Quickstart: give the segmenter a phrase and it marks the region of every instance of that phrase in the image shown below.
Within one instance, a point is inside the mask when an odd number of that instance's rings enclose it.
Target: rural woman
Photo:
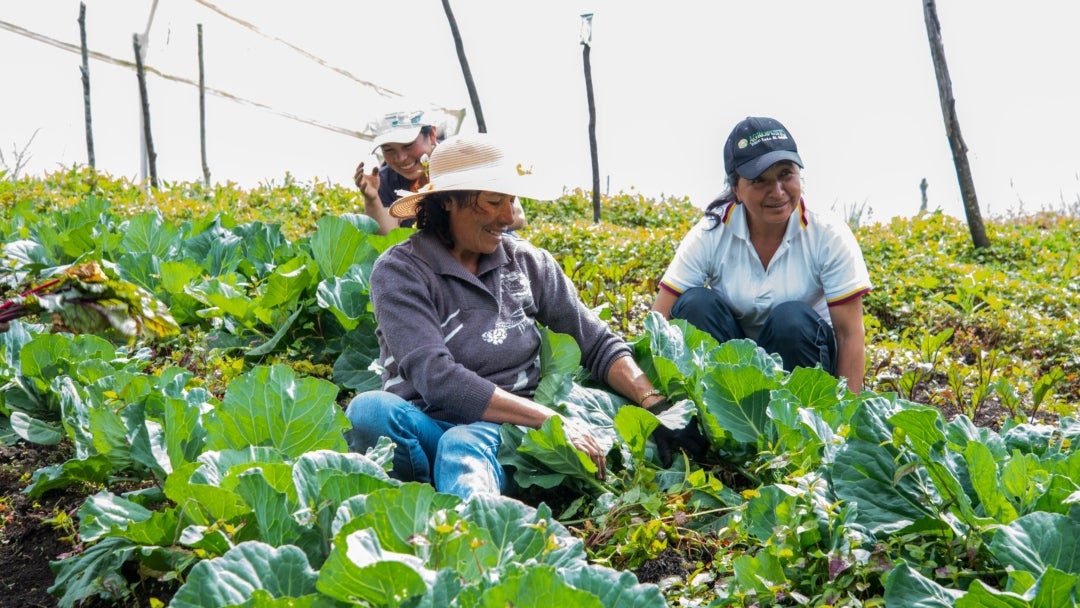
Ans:
[[[399,226],[412,227],[414,218],[396,218],[389,215],[388,208],[398,199],[397,190],[415,192],[428,183],[428,177],[425,162],[444,135],[440,135],[430,112],[412,110],[387,114],[368,125],[374,134],[372,152],[380,155],[383,160],[382,165],[373,167],[367,173],[364,162],[358,163],[353,180],[365,199],[364,213],[376,221],[379,226],[379,234],[384,234]],[[511,229],[518,230],[525,226],[524,210],[515,201],[515,221]]]
[[[703,218],[686,234],[662,279],[652,308],[668,318],[683,319],[721,341],[748,337],[769,353],[779,353],[785,369],[819,366],[835,376],[845,378],[850,391],[861,393],[865,363],[865,335],[862,300],[872,287],[862,253],[850,228],[839,216],[810,207],[804,199],[800,172],[804,164],[790,133],[779,121],[764,117],[749,117],[735,125],[723,146],[727,189],[707,207]]]
[[[521,172],[502,146],[485,134],[450,137],[436,148],[430,158],[430,182],[416,193],[406,193],[389,208],[393,218],[416,218],[417,232],[379,257],[371,275],[370,293],[377,325],[383,390],[361,393],[349,405],[346,413],[353,426],[348,435],[351,450],[364,451],[385,435],[396,443],[392,475],[399,479],[432,482],[438,490],[465,498],[480,493],[504,493],[511,487],[497,457],[502,422],[536,428],[556,412],[532,400],[540,379],[540,337],[536,323],[572,337],[580,347],[583,366],[617,393],[645,408],[660,408],[666,402],[631,357],[631,348],[579,300],[574,286],[550,254],[506,233],[514,222],[516,195],[543,200],[553,197],[531,174]],[[587,429],[567,425],[569,441],[595,462],[600,478],[605,474],[605,451]],[[661,458],[680,432],[663,428],[654,438]]]

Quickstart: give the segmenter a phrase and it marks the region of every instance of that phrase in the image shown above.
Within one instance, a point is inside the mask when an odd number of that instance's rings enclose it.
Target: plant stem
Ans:
[[[32,313],[25,307],[25,299],[29,296],[41,293],[61,283],[62,279],[56,278],[43,283],[22,293],[18,296],[0,303],[0,322],[6,322]]]
[[[20,294],[18,298],[8,300],[0,304],[0,310],[16,305],[15,300],[39,293],[56,285],[62,281],[59,277],[55,279],[52,279],[30,289]]]

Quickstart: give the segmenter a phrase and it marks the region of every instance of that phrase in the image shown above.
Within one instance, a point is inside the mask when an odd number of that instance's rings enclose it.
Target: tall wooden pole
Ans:
[[[591,72],[590,52],[591,48],[591,29],[592,13],[582,15],[581,43],[583,47],[583,59],[589,117],[589,126],[590,150],[592,169],[592,188],[593,218],[594,222],[599,222],[601,217],[599,168],[596,132],[596,114]]]
[[[95,157],[92,132],[90,89],[88,58],[88,51],[85,20],[86,7],[84,2],[81,2],[78,22],[80,27],[81,51],[82,64],[80,68],[84,95],[84,107],[86,140],[88,156],[88,164],[91,169],[95,169]]]
[[[149,180],[149,152],[147,148],[147,139],[143,133],[149,132],[149,127],[143,122],[144,112],[140,109],[138,114],[140,123],[139,127],[140,163],[140,179],[145,185]],[[152,0],[148,17],[147,23],[143,32],[138,38],[139,48],[138,60],[145,61],[150,38],[150,33],[158,4],[158,0]]]
[[[939,97],[947,135],[952,153],[970,233],[976,248],[990,247],[990,243],[984,227],[967,156],[967,147],[963,140],[956,111],[950,78],[945,57],[935,0],[924,0],[924,15],[938,87]]]
[[[144,131],[143,136],[147,152],[150,180],[150,184],[154,189],[158,188],[156,168],[156,154],[154,150],[151,132],[148,97],[142,56],[138,34],[133,34],[133,44],[136,60],[137,77],[140,95]]]
[[[204,67],[203,56],[203,32],[202,23],[197,24],[198,48],[199,88],[199,97],[200,139],[202,167],[205,187],[209,190],[210,184],[210,173],[207,160],[206,147],[206,127]]]
[[[449,24],[457,53],[477,123],[478,130],[481,134],[487,132],[486,125],[478,95],[465,53],[460,32],[448,0],[442,0],[443,7]]]

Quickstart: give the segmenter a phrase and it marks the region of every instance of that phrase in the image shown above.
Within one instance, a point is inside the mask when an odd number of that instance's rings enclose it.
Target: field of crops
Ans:
[[[342,406],[356,392],[376,387],[374,325],[367,298],[367,277],[374,259],[408,232],[379,237],[350,190],[289,180],[251,190],[172,183],[149,195],[124,180],[74,170],[0,183],[3,260],[0,349],[0,593],[21,605],[226,607],[231,606],[642,606],[1074,606],[1080,569],[1080,460],[1075,441],[1080,390],[1080,271],[1073,245],[1080,240],[1078,209],[1065,208],[988,221],[991,249],[973,250],[964,222],[936,213],[855,227],[876,288],[865,300],[868,368],[865,393],[856,396],[821,370],[782,371],[775,359],[746,342],[717,343],[692,327],[647,313],[658,281],[681,236],[701,213],[683,200],[654,201],[626,194],[604,198],[604,222],[591,222],[591,201],[574,191],[554,203],[524,203],[531,223],[520,235],[555,254],[587,303],[635,346],[635,355],[657,385],[684,401],[664,415],[701,418],[713,447],[709,460],[659,468],[646,440],[658,419],[613,395],[582,405],[564,400],[572,385],[584,381],[573,342],[545,332],[544,381],[536,398],[588,423],[611,445],[609,479],[598,483],[592,463],[568,443],[557,418],[532,432],[504,426],[501,460],[514,470],[521,494],[461,502],[421,484],[396,482],[385,475],[391,444],[360,455],[346,452]]]

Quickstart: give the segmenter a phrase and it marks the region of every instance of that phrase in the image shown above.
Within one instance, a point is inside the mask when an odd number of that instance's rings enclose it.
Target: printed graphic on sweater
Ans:
[[[531,324],[523,308],[523,303],[527,302],[531,303],[531,285],[527,276],[521,272],[507,272],[500,276],[501,283],[499,309],[493,328],[483,333],[482,338],[490,344],[500,345],[506,340],[509,331],[516,328],[523,333],[530,328]]]

